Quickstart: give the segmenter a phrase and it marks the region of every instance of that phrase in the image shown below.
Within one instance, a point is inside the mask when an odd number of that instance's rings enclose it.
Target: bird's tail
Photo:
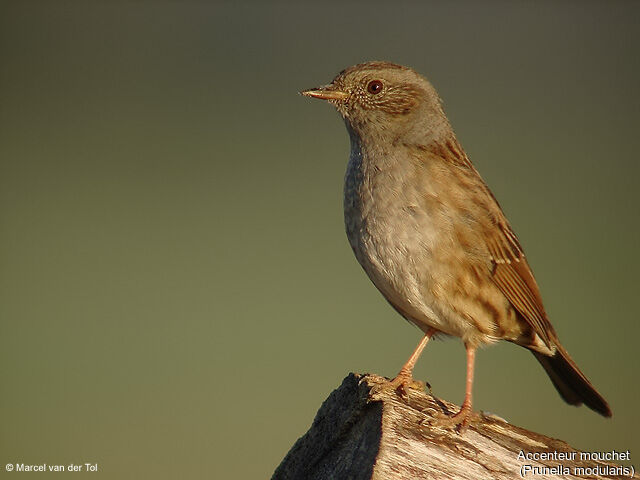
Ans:
[[[596,390],[571,358],[566,350],[559,343],[554,356],[547,356],[541,353],[533,351],[532,352],[544,368],[559,393],[567,403],[578,406],[583,403],[590,408],[600,414],[606,417],[612,417],[611,409],[606,401]]]

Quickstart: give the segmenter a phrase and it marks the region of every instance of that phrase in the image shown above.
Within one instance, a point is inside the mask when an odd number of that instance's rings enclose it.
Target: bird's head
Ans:
[[[424,141],[426,137],[432,136],[450,128],[442,107],[441,100],[432,85],[423,77],[410,68],[387,62],[367,62],[350,67],[339,73],[330,84],[300,92],[302,95],[325,100],[332,104],[344,118],[350,133],[354,133],[361,139],[376,138],[382,140]]]

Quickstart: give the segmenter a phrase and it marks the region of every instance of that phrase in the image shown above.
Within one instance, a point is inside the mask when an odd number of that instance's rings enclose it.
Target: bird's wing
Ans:
[[[530,267],[525,258],[524,253],[515,234],[500,211],[500,221],[496,228],[491,230],[485,239],[493,264],[492,279],[514,307],[531,326],[536,334],[540,337],[549,348],[553,348],[551,339],[555,336],[555,332],[546,314],[538,287]]]
[[[557,338],[555,331],[546,314],[538,287],[530,267],[525,258],[523,250],[515,234],[512,230],[497,200],[469,159],[463,149],[455,139],[451,139],[443,143],[434,143],[421,149],[429,152],[457,166],[467,173],[467,179],[471,178],[471,184],[475,184],[479,189],[484,191],[489,198],[486,205],[489,223],[484,231],[484,239],[493,263],[492,274],[492,279],[517,311],[549,348],[554,349]]]

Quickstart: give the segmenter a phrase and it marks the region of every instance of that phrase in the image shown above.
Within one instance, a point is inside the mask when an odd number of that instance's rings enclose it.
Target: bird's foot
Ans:
[[[374,389],[374,393],[379,393],[383,392],[387,393],[394,393],[400,396],[405,401],[409,399],[409,391],[412,390],[425,391],[427,384],[424,382],[413,379],[411,373],[401,371],[395,378],[386,382],[377,385]]]
[[[400,371],[400,373],[393,379],[389,383],[391,388],[399,395],[404,399],[408,399],[409,394],[409,390],[413,389],[414,390],[424,391],[426,386],[425,382],[420,381],[413,379],[411,373]]]
[[[429,424],[443,428],[456,430],[460,434],[464,433],[468,428],[470,423],[471,422],[477,419],[478,415],[472,411],[471,405],[463,404],[459,412],[454,415],[450,416],[444,413],[436,412]]]

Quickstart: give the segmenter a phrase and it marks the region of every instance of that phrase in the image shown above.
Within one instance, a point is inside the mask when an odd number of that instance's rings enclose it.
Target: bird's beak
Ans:
[[[348,93],[342,91],[337,89],[334,85],[330,84],[324,86],[301,91],[300,94],[306,96],[326,100],[344,100],[348,97]]]

